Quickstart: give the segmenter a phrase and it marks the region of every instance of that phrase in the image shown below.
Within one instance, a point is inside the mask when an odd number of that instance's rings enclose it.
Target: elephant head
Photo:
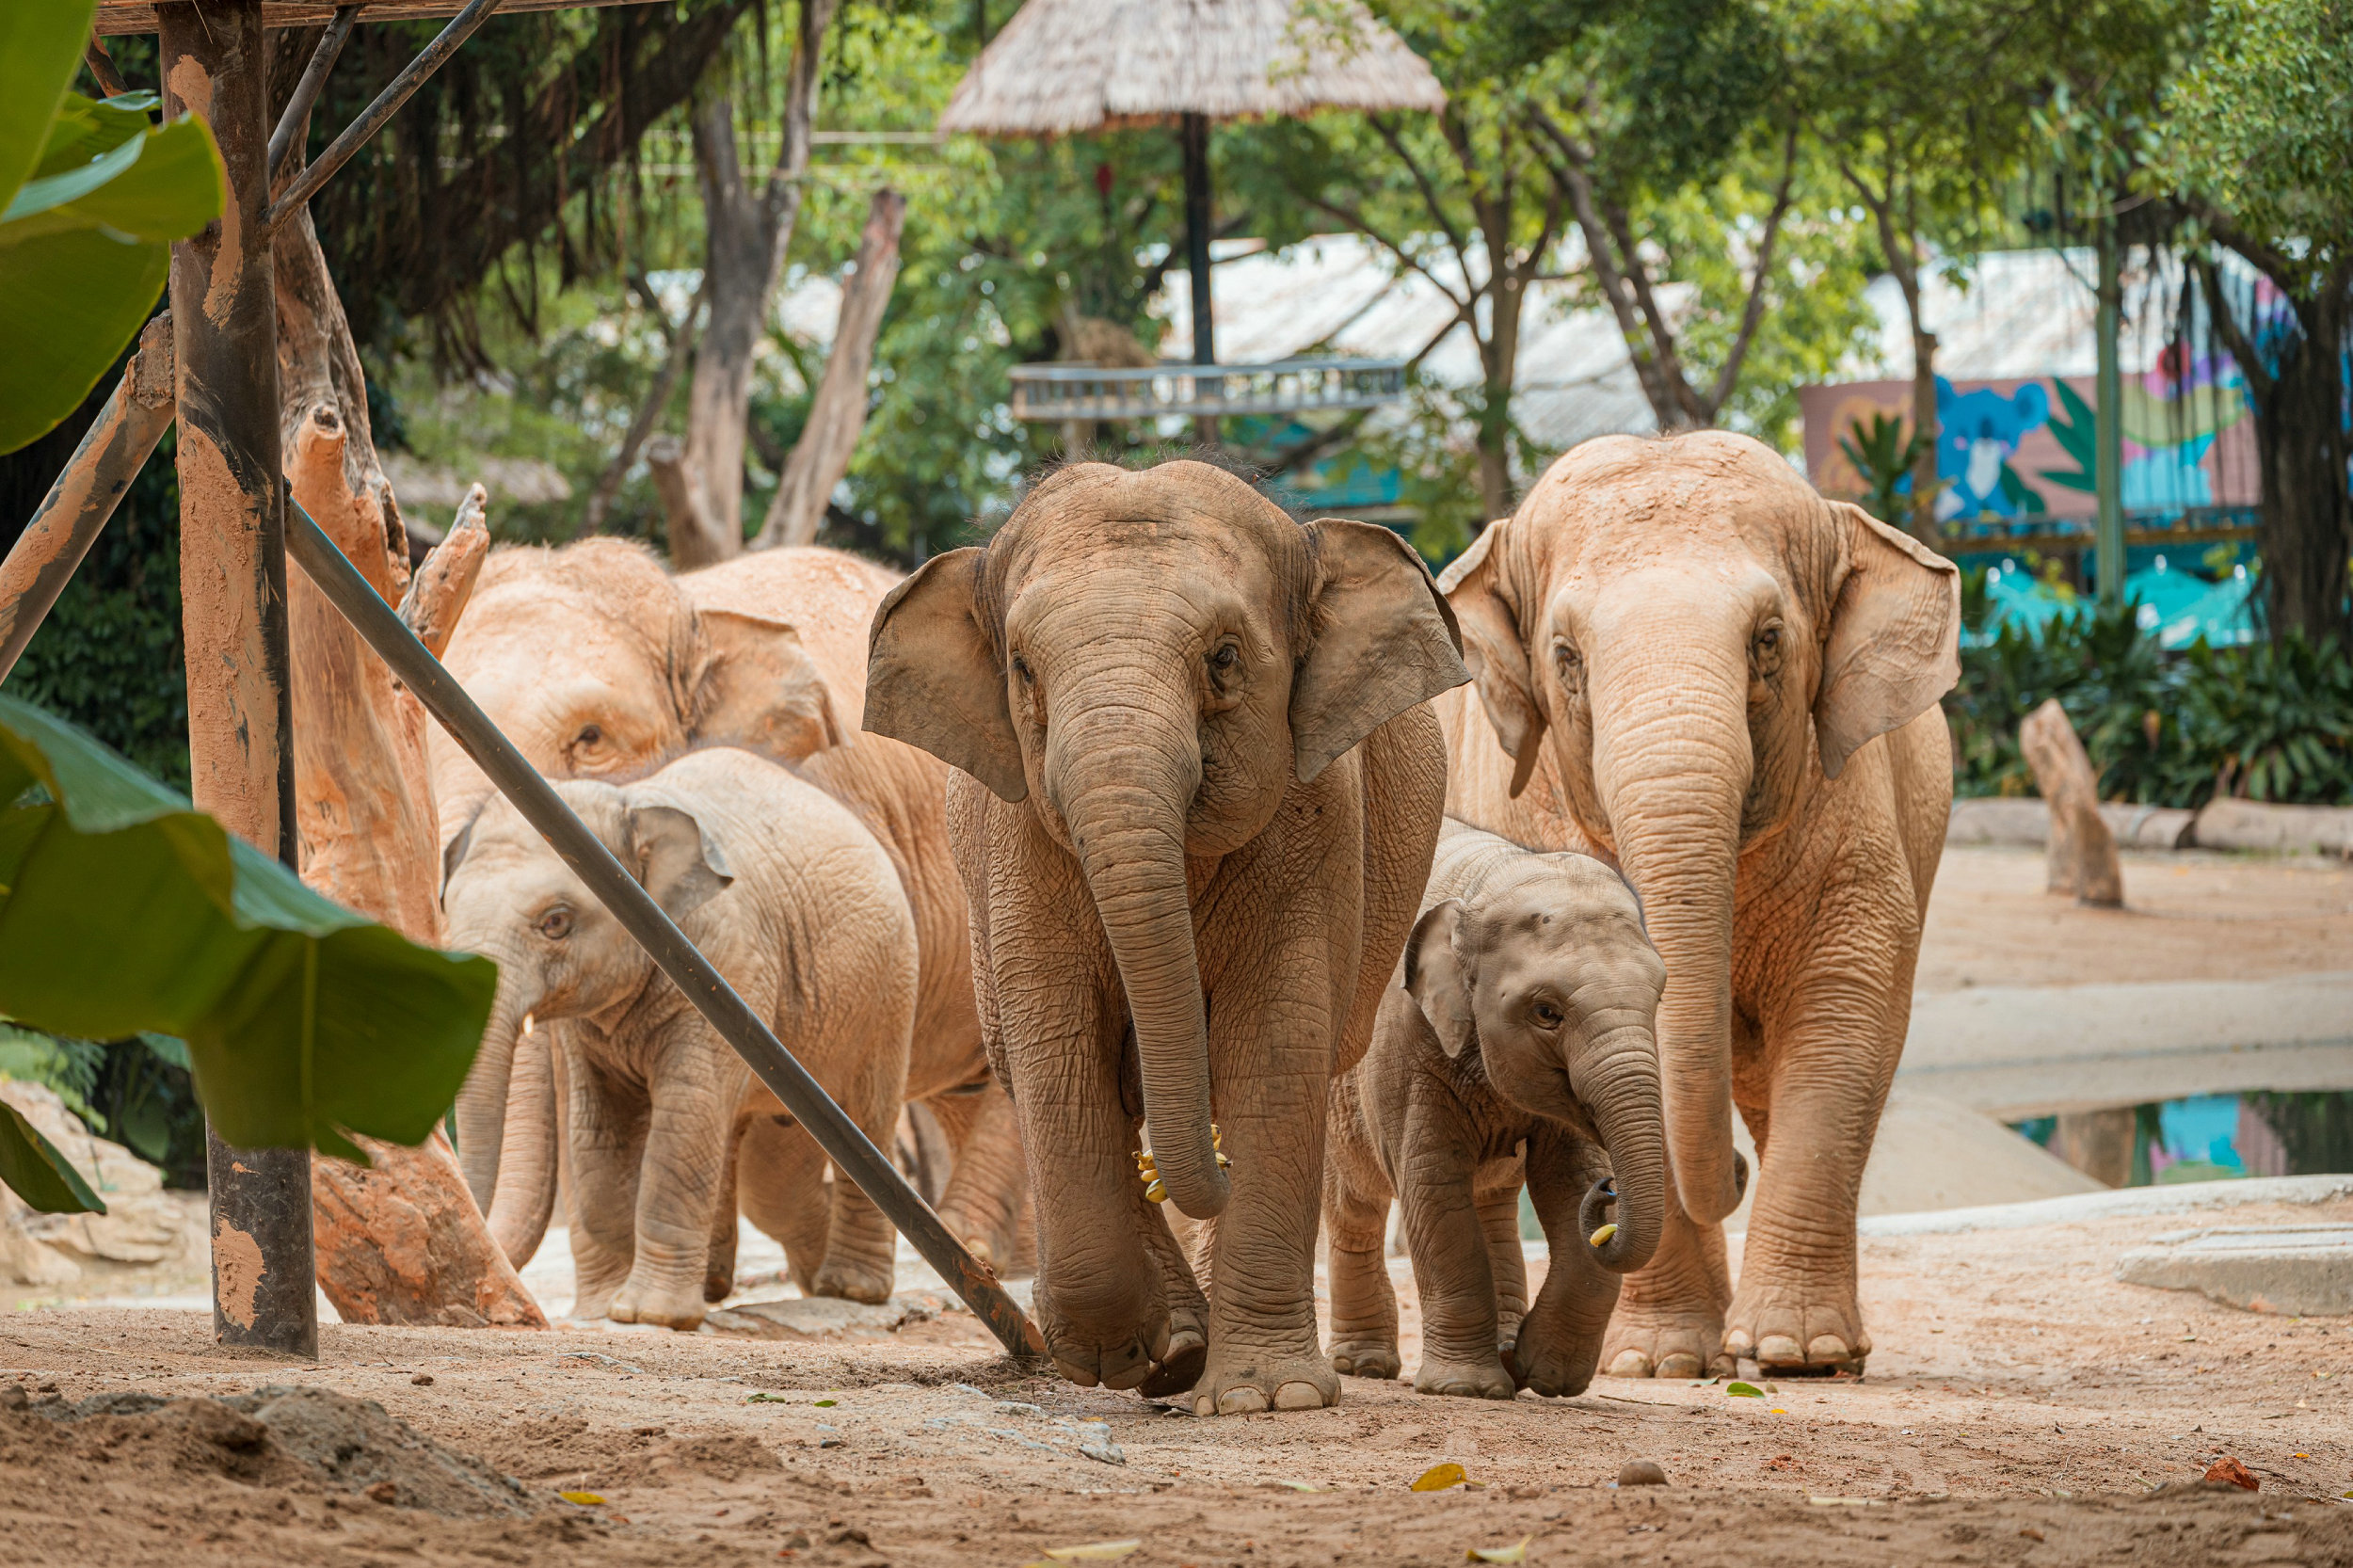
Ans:
[[[1608,1149],[1617,1198],[1618,1229],[1593,1256],[1603,1267],[1621,1273],[1645,1266],[1659,1241],[1667,1174],[1655,1017],[1667,971],[1644,932],[1639,902],[1621,876],[1588,856],[1526,856],[1488,878],[1468,899],[1444,899],[1420,915],[1402,959],[1405,984],[1449,1058],[1475,1048],[1489,1081],[1503,1098],[1526,1112],[1568,1125]]]
[[[1739,858],[1769,841],[1814,792],[1832,787],[1865,743],[1926,712],[1958,678],[1959,578],[1954,565],[1851,505],[1823,500],[1773,452],[1746,437],[1708,431],[1665,440],[1601,439],[1559,459],[1510,520],[1494,523],[1441,580],[1460,621],[1482,708],[1514,763],[1515,796],[1548,755],[1565,812],[1617,859],[1641,895],[1668,976],[1657,1016],[1671,1153],[1679,1200],[1703,1224],[1722,1219],[1739,1201],[1730,1119],[1734,889]]]
[[[849,741],[825,681],[792,624],[743,610],[696,608],[686,580],[671,578],[642,545],[597,537],[556,550],[510,548],[492,554],[444,660],[465,689],[536,768],[552,778],[635,774],[693,744],[726,744],[790,762]],[[431,739],[434,787],[444,843],[491,792],[487,779],[456,744],[436,731]]]
[[[1029,802],[1044,830],[1077,858],[1131,1009],[1144,1105],[1163,1185],[1182,1213],[1204,1218],[1222,1211],[1229,1192],[1212,1148],[1205,1008],[1188,885],[1188,859],[1231,854],[1266,829],[1294,780],[1308,783],[1384,721],[1467,679],[1451,618],[1419,560],[1394,532],[1347,520],[1295,521],[1233,474],[1182,460],[1138,472],[1093,463],[1064,469],[1037,488],[988,545],[936,556],[885,600],[872,627],[864,727],[936,754],[1009,802]]]
[[[519,1266],[535,1252],[550,1216],[555,1186],[552,1104],[534,1089],[510,1105],[509,1087],[519,1045],[536,1025],[610,1013],[633,1001],[656,977],[654,962],[509,803],[495,796],[451,842],[444,853],[444,934],[451,945],[489,956],[499,965],[497,994],[483,1046],[457,1102],[460,1164],[500,1245]],[[673,806],[632,800],[609,783],[581,780],[557,785],[559,795],[676,920],[682,919],[729,884],[725,857],[689,813]]]

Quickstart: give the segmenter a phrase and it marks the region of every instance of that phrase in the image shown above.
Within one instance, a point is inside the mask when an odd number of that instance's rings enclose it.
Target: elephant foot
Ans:
[[[1503,1360],[1518,1385],[1546,1397],[1571,1397],[1585,1391],[1593,1377],[1597,1346],[1590,1333],[1581,1337],[1546,1333],[1540,1320],[1521,1324],[1514,1343],[1503,1350]]]
[[[1339,1402],[1340,1382],[1330,1359],[1320,1353],[1298,1354],[1239,1346],[1215,1350],[1193,1392],[1195,1416],[1255,1414],[1271,1410],[1299,1410],[1329,1407]]]
[[[1721,1315],[1711,1309],[1675,1311],[1660,1308],[1622,1308],[1611,1320],[1599,1358],[1609,1377],[1692,1379],[1734,1370],[1733,1358],[1724,1351]]]
[[[867,1304],[883,1304],[890,1298],[894,1283],[894,1272],[891,1263],[844,1262],[828,1257],[812,1280],[809,1293],[815,1296],[845,1299]]]
[[[1138,1387],[1139,1394],[1151,1399],[1167,1399],[1181,1395],[1198,1384],[1207,1362],[1208,1345],[1205,1334],[1197,1327],[1173,1327],[1168,1348],[1157,1369]]]
[[[1512,1376],[1499,1357],[1480,1361],[1442,1359],[1425,1352],[1413,1382],[1416,1392],[1432,1395],[1509,1400],[1515,1397],[1516,1389]]]
[[[1762,1300],[1753,1299],[1744,1291],[1735,1299],[1724,1337],[1726,1354],[1757,1362],[1761,1373],[1779,1376],[1829,1376],[1843,1372],[1862,1376],[1872,1344],[1863,1327],[1860,1308],[1850,1288],[1826,1299],[1810,1299],[1798,1292],[1758,1292]]]
[[[1396,1380],[1402,1365],[1393,1338],[1386,1341],[1372,1339],[1350,1339],[1337,1341],[1332,1347],[1330,1358],[1337,1374],[1387,1381]]]
[[[701,1295],[699,1279],[691,1287],[678,1288],[666,1285],[642,1285],[632,1279],[615,1295],[604,1315],[616,1321],[643,1323],[669,1328],[680,1332],[694,1332],[705,1319],[707,1309]]]

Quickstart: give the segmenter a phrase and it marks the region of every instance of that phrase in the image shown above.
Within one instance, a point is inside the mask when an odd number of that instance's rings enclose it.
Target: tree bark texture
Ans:
[[[294,673],[296,817],[306,885],[426,946],[439,944],[439,836],[425,756],[424,713],[314,585],[298,574],[288,584]],[[279,360],[286,391],[287,472],[294,497],[389,602],[402,603],[413,628],[445,644],[488,545],[478,504],[469,509],[411,582],[405,533],[365,426],[365,389],[337,297],[306,217],[280,230]],[[320,1156],[312,1161],[312,1196],[317,1281],[346,1322],[544,1325],[544,1317],[491,1239],[445,1143],[437,1137],[415,1149],[362,1139],[372,1169]]]
[[[2110,907],[2122,905],[2121,872],[2114,836],[2098,808],[2097,777],[2078,737],[2058,700],[2052,697],[2030,714],[2021,727],[2020,745],[2050,810],[2051,828],[2047,853],[2047,890],[2072,894],[2085,904]]]
[[[2074,1168],[2113,1189],[2127,1186],[2132,1178],[2137,1120],[2133,1107],[2129,1106],[2091,1112],[2058,1114],[2050,1144],[2051,1151]]]
[[[754,357],[767,326],[770,302],[802,203],[824,40],[839,0],[801,0],[798,37],[790,68],[781,144],[776,164],[757,190],[746,180],[737,150],[731,99],[715,94],[696,104],[690,121],[708,231],[704,285],[710,314],[697,349],[690,392],[685,463],[699,484],[705,510],[673,516],[670,552],[676,568],[686,570],[734,557],[743,552],[744,456]]]
[[[887,187],[874,195],[861,236],[855,272],[845,287],[833,344],[801,435],[787,462],[753,548],[813,545],[831,493],[847,473],[869,409],[869,379],[874,348],[899,268],[899,246],[906,204],[904,196]]]

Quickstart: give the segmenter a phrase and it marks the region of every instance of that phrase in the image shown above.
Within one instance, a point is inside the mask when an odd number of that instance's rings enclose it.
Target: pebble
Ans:
[[[1653,1485],[1667,1485],[1667,1477],[1662,1467],[1655,1462],[1647,1459],[1633,1459],[1625,1462],[1619,1471],[1617,1481],[1620,1486]]]
[[[436,1381],[432,1374],[424,1372],[417,1372],[409,1380],[412,1384],[418,1386],[432,1386]]]

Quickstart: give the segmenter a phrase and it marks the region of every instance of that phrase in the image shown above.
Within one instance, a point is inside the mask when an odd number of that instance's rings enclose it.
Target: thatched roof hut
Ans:
[[[1007,136],[1064,134],[1176,121],[1187,114],[1216,120],[1302,114],[1318,107],[1441,109],[1446,96],[1425,62],[1355,0],[1029,0],[972,65],[938,122],[941,132]]]

